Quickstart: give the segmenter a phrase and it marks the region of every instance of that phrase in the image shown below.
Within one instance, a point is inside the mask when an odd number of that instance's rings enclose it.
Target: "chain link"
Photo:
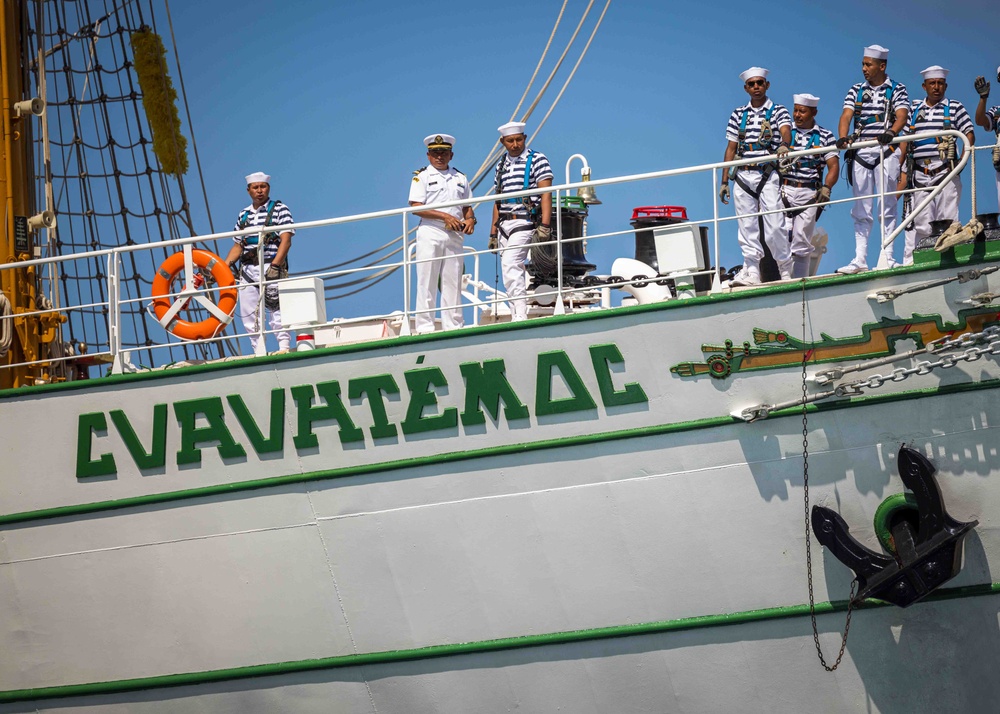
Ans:
[[[840,384],[835,389],[839,396],[862,394],[864,389],[876,389],[883,386],[887,381],[900,382],[915,374],[926,375],[937,369],[949,369],[963,362],[975,362],[984,356],[1000,354],[1000,327],[993,326],[976,333],[965,333],[957,338],[936,342],[924,349],[908,353],[907,357],[920,353],[937,354],[964,347],[963,351],[952,354],[944,354],[938,361],[922,361],[909,368],[896,368],[888,375],[875,374],[862,379]],[[988,339],[992,340],[980,347],[974,346]]]
[[[852,581],[848,603],[845,627],[839,652],[836,660],[832,666],[826,663],[819,639],[815,605],[811,551],[811,541],[809,485],[807,387],[808,383],[807,372],[808,355],[804,353],[802,361],[802,428],[804,517],[806,552],[807,578],[810,613],[814,644],[820,662],[826,671],[833,672],[838,668],[844,656],[854,607],[857,582],[856,578]],[[805,282],[803,280],[802,297],[802,321],[803,343],[806,339],[806,305]]]
[[[955,338],[938,340],[921,349],[843,368],[837,368],[815,374],[812,380],[820,384],[827,384],[834,379],[842,377],[844,373],[860,371],[878,365],[926,354],[938,354],[960,348],[965,348],[956,354],[945,354],[936,361],[919,361],[909,368],[897,367],[889,375],[874,374],[864,378],[838,384],[833,389],[810,395],[803,393],[800,398],[773,404],[760,404],[746,408],[734,415],[749,423],[769,417],[772,412],[834,397],[859,396],[866,390],[878,389],[888,382],[902,382],[912,375],[927,375],[936,369],[950,369],[962,362],[974,362],[985,356],[1000,356],[1000,326],[992,326],[980,332],[963,334]],[[989,342],[980,347],[974,346],[985,341]]]

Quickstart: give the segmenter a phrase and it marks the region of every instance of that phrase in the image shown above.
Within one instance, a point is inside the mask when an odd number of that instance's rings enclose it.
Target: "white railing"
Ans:
[[[557,265],[556,285],[552,290],[536,292],[534,298],[543,302],[551,301],[553,314],[559,314],[575,302],[593,303],[593,299],[583,300],[580,294],[595,292],[595,286],[568,286],[564,280],[563,243],[577,241],[595,242],[633,234],[632,229],[564,238],[563,199],[579,188],[596,188],[703,174],[710,180],[712,215],[704,217],[691,216],[687,222],[696,225],[711,224],[712,236],[708,269],[688,271],[688,276],[713,274],[713,286],[717,287],[720,250],[720,226],[740,217],[720,216],[716,192],[720,182],[719,172],[777,158],[769,156],[601,179],[570,182],[546,188],[504,193],[504,199],[550,194],[554,197],[554,239],[548,243],[554,248]],[[127,348],[123,346],[121,311],[126,305],[149,303],[150,297],[122,298],[119,269],[123,256],[133,252],[170,248],[186,252],[195,244],[221,240],[228,246],[235,235],[258,235],[260,227],[205,235],[0,265],[0,271],[107,257],[107,302],[58,308],[64,315],[83,309],[106,308],[108,313],[108,343],[104,349],[88,353],[89,358],[102,357],[111,362],[115,371],[130,370],[130,353],[176,346],[179,341],[164,330],[164,342],[149,346]],[[491,211],[495,196],[484,196],[465,201],[456,201],[392,209],[321,220],[300,222],[280,229],[294,229],[298,236],[320,229],[383,219],[401,219],[402,260],[359,268],[296,274],[293,279],[306,276],[327,279],[361,274],[402,270],[402,293],[397,304],[402,304],[402,311],[368,316],[357,320],[399,320],[402,334],[408,334],[411,319],[418,312],[411,307],[412,273],[417,262],[412,253],[411,214],[428,209],[437,210],[470,204]],[[473,258],[473,271],[466,296],[474,312],[473,324],[479,324],[479,313],[487,309],[495,312],[507,298],[498,288],[490,289],[480,279],[481,257],[490,253],[466,246],[465,253]],[[951,130],[925,133],[896,139],[898,143],[946,135],[954,137],[964,148],[953,170],[920,201],[913,213],[924,209],[950,179],[963,169],[973,153],[966,137],[959,132]],[[221,290],[214,286],[196,289],[189,282],[180,291],[164,296],[174,300],[202,301]],[[876,194],[832,200],[826,206],[851,203],[862,198],[881,198],[887,195],[902,195],[917,191],[890,191],[882,184]],[[829,146],[790,152],[791,158],[827,153]],[[206,343],[237,340],[242,336],[230,329],[231,334],[224,334],[200,341]],[[887,235],[881,231],[883,245],[889,245],[903,229],[905,220]],[[50,314],[52,310],[42,309],[0,319],[30,318]],[[620,287],[635,282],[629,275],[620,280],[604,281],[604,287]],[[877,146],[875,141],[854,143],[854,149]],[[78,355],[49,358],[46,362],[74,360]],[[259,335],[263,338],[268,334],[261,314]],[[327,324],[343,324],[354,320],[338,317]],[[785,208],[741,216],[783,213]],[[494,294],[489,298],[480,298],[480,289]],[[609,307],[606,296],[600,302],[601,307]],[[3,367],[21,366],[33,363],[23,362]],[[263,312],[265,302],[261,299],[259,309]]]

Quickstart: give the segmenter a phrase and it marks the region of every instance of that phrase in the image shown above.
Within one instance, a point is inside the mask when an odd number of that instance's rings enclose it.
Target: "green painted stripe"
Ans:
[[[626,316],[688,308],[695,305],[752,299],[764,296],[794,292],[801,293],[803,289],[801,281],[771,285],[767,284],[750,290],[701,296],[688,299],[553,316],[538,320],[469,327],[462,330],[381,339],[368,342],[319,348],[308,352],[266,356],[126,374],[110,375],[96,379],[0,390],[0,400],[86,389],[118,388],[123,384],[231,370],[238,370],[294,360],[327,359],[333,355],[361,353],[409,344],[459,339],[506,330],[536,329],[569,322],[618,318]],[[945,253],[922,257],[919,264],[882,271],[848,275],[833,274],[811,278],[805,284],[806,292],[846,284],[879,281],[889,274],[898,275],[964,267],[1000,259],[1000,241],[957,247]]]
[[[784,619],[808,617],[811,612],[808,604],[796,605],[644,623],[443,645],[257,665],[227,669],[185,673],[121,680],[16,690],[0,691],[0,703],[119,693],[168,687],[204,684],[241,679],[365,665],[372,665],[563,644],[728,626]],[[980,585],[944,589],[927,596],[917,608],[926,603],[1000,594],[1000,582]],[[816,615],[844,612],[848,601],[816,603]],[[855,609],[872,609],[892,606],[877,600],[865,600]]]
[[[347,467],[194,488],[169,492],[0,515],[0,526],[28,521],[85,514],[286,485],[326,480],[440,464],[455,463],[470,460],[577,446],[714,428],[743,423],[735,417],[724,416],[660,425],[569,437],[562,437],[527,443],[513,444]],[[1000,380],[991,380],[972,384],[951,385],[890,394],[847,398],[835,402],[807,405],[807,411],[813,413],[954,394],[984,389],[1000,389]],[[765,422],[783,418],[801,418],[801,405],[773,412]],[[745,425],[749,429],[757,429],[758,425]]]

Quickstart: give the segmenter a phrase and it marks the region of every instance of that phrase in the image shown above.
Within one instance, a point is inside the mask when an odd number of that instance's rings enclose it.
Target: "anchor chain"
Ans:
[[[803,354],[802,367],[802,435],[803,457],[803,492],[808,593],[813,639],[819,661],[826,671],[833,672],[839,667],[845,652],[855,601],[857,578],[852,581],[848,603],[845,626],[840,649],[835,662],[832,666],[826,662],[819,639],[817,620],[815,610],[815,603],[811,549],[810,507],[809,488],[808,433],[807,388],[807,357]],[[805,285],[803,280],[802,301],[802,320],[803,342],[806,338],[806,308]]]
[[[980,332],[963,334],[956,338],[934,341],[924,348],[844,368],[840,368],[818,373],[814,378],[817,383],[827,384],[849,372],[865,370],[875,366],[910,358],[922,354],[937,354],[964,347],[964,351],[956,354],[946,354],[936,361],[921,361],[909,368],[897,367],[889,375],[876,374],[849,382],[839,384],[832,389],[779,403],[757,405],[742,410],[738,417],[749,423],[766,418],[774,411],[836,397],[855,396],[863,394],[865,390],[880,388],[888,382],[902,382],[914,374],[927,375],[937,369],[949,369],[963,362],[974,362],[987,355],[994,356],[1000,355],[1000,326],[992,326]],[[974,346],[986,340],[991,341],[981,347]]]

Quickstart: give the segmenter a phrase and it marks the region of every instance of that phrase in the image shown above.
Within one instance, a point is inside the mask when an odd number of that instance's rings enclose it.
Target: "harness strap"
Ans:
[[[741,158],[747,151],[755,151],[762,150],[768,147],[770,142],[766,145],[758,139],[758,142],[746,142],[746,127],[748,118],[749,108],[744,108],[741,118],[738,134],[738,154]],[[773,103],[772,106],[766,110],[765,114],[764,121],[770,122],[774,107]]]
[[[759,200],[761,194],[774,169],[773,164],[768,164],[761,168],[761,178],[756,188],[753,188],[741,178],[748,172],[741,170],[737,172],[734,179],[737,184],[746,192],[752,196],[755,200]],[[742,170],[748,167],[741,167]]]
[[[861,127],[874,123],[879,122],[887,123],[887,119],[891,110],[891,99],[894,93],[897,84],[894,80],[890,80],[890,86],[885,89],[885,113],[878,113],[864,120],[861,119],[863,104],[863,83],[859,85],[856,94],[853,117],[855,132],[859,131]]]
[[[793,207],[783,191],[781,195],[781,200],[786,209],[784,213],[793,219],[808,209],[815,207],[816,198],[814,197],[801,206]]]
[[[826,163],[822,156],[818,156],[802,157],[795,162],[806,168],[815,169],[817,172],[819,182],[822,182],[823,173]],[[809,139],[804,149],[817,148],[821,146],[821,139],[818,131],[812,131]],[[791,131],[791,146],[796,148],[797,130],[794,126]]]
[[[871,163],[867,161],[855,152],[853,156],[853,160],[868,170],[874,170],[878,165],[878,161]],[[892,147],[889,147],[882,152],[882,159],[888,158],[893,152]]]
[[[271,199],[268,203],[268,208],[266,217],[262,227],[268,227],[272,225],[272,219],[275,208],[278,201]],[[240,215],[238,221],[238,229],[242,230],[248,227],[251,214],[251,209],[245,209]],[[265,235],[265,241],[270,242],[276,242],[277,233],[270,232]],[[241,236],[240,241],[245,248],[248,245],[257,245],[249,242],[249,236]]]

